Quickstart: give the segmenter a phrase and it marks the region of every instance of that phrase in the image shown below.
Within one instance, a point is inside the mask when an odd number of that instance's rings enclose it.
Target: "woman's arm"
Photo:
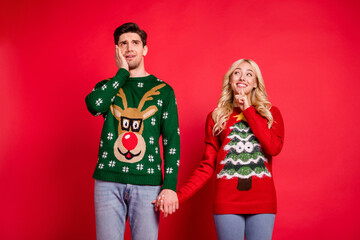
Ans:
[[[215,170],[216,160],[218,151],[220,147],[220,142],[218,136],[214,136],[212,132],[214,124],[214,122],[210,113],[207,118],[205,132],[206,137],[205,138],[205,149],[202,160],[201,159],[200,165],[192,174],[188,181],[184,184],[178,192],[178,197],[180,202],[184,201],[189,198],[199,190],[206,184],[213,174]]]
[[[270,110],[272,114],[274,121],[270,129],[268,127],[267,123],[267,119],[258,114],[253,106],[251,106],[243,111],[244,115],[251,129],[259,141],[264,151],[268,154],[272,156],[279,154],[283,146],[284,136],[284,125],[282,117],[280,112],[278,108],[272,107]]]

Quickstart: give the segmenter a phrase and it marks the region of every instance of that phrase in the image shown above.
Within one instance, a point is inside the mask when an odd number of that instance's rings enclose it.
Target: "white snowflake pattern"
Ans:
[[[162,80],[158,79],[156,79],[158,80],[156,81],[163,82]]]
[[[178,127],[177,132],[179,136],[180,134],[180,129]]]
[[[154,173],[154,169],[152,168],[148,168],[147,171],[147,173],[152,174]]]
[[[110,140],[114,139],[113,138],[113,133],[108,133],[107,139]]]
[[[103,140],[100,140],[100,147],[103,147]]]
[[[175,98],[175,105],[177,105],[177,100]]]
[[[157,105],[161,107],[163,103],[163,101],[162,100],[158,100],[157,103]]]
[[[119,85],[118,81],[115,81],[112,86],[113,86],[114,89],[116,89]]]
[[[116,163],[115,161],[110,161],[108,165],[110,167],[114,167]]]
[[[96,116],[100,116],[101,114],[101,112],[99,112],[94,115]]]
[[[161,166],[159,165],[157,165],[159,172],[161,170]]]
[[[143,87],[143,83],[141,82],[139,82],[137,86],[137,87],[142,88]]]
[[[173,168],[167,168],[166,171],[166,173],[171,174],[173,173]]]
[[[177,160],[177,166],[181,165],[180,164],[180,160]]]
[[[129,171],[129,167],[124,166],[122,169],[122,171],[126,173],[127,172]]]
[[[154,118],[151,119],[151,124],[154,126],[156,123],[156,119]]]
[[[100,163],[98,166],[99,169],[103,169],[104,165],[103,163]]]
[[[152,137],[149,138],[149,143],[152,144],[154,144],[154,138]]]
[[[103,91],[107,88],[106,84],[105,86],[104,84],[101,88]]]
[[[102,157],[103,159],[107,158],[108,152],[103,152]]]
[[[155,147],[155,153],[158,154],[158,147]]]
[[[176,153],[176,149],[175,148],[171,148],[169,151],[170,156],[171,155],[174,155]]]
[[[93,93],[95,90],[95,88],[93,88],[92,91]]]
[[[167,139],[163,139],[163,145],[166,146],[168,142],[168,140]]]
[[[163,119],[167,119],[168,117],[168,112],[164,112],[163,115]]]
[[[149,162],[154,162],[154,157],[151,155],[149,155],[148,158],[149,158]]]
[[[103,103],[103,99],[102,98],[98,98],[95,103],[97,105],[95,106],[99,106]]]
[[[114,102],[115,99],[115,95],[111,100],[111,102]]]
[[[135,169],[139,170],[143,170],[143,164],[137,164],[137,168]]]

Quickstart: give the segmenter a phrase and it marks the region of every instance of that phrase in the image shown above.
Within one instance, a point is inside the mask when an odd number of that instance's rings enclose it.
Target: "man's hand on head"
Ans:
[[[129,71],[129,68],[128,63],[127,63],[125,58],[121,52],[120,48],[116,45],[115,46],[115,58],[116,64],[119,69],[122,68],[127,69],[125,70]]]

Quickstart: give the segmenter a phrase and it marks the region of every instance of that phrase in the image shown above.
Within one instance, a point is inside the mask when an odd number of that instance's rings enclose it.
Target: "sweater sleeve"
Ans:
[[[180,159],[180,135],[177,106],[175,95],[172,89],[168,95],[165,100],[165,104],[162,112],[161,121],[161,131],[163,143],[164,174],[164,179],[162,189],[170,189],[176,191],[177,183],[177,178]]]
[[[95,116],[98,116],[105,113],[109,110],[114,98],[120,89],[129,77],[129,72],[121,67],[116,74],[112,79],[102,81],[96,84],[92,92],[87,95],[85,99],[86,105],[90,113]]]
[[[192,196],[206,184],[213,174],[215,170],[216,165],[216,161],[218,150],[219,152],[220,144],[219,137],[213,135],[212,130],[213,130],[214,122],[212,118],[212,114],[210,113],[207,118],[206,122],[205,133],[205,150],[199,167],[194,171],[189,179],[181,188],[178,192],[178,196],[180,203],[186,200]]]
[[[268,128],[267,123],[267,119],[262,117],[261,115],[257,113],[255,107],[251,106],[244,111],[244,115],[247,120],[250,127],[253,132],[259,141],[264,151],[268,154],[272,156],[279,154],[283,146],[284,136],[284,125],[282,117],[278,108],[272,107],[270,110],[272,114],[274,121],[270,129]]]

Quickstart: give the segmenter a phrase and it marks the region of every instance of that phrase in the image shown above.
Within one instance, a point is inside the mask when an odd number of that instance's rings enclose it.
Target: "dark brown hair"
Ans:
[[[140,29],[138,25],[135,23],[130,22],[128,23],[123,24],[117,28],[114,32],[114,39],[115,45],[117,45],[119,40],[120,35],[130,32],[135,33],[137,33],[140,37],[144,47],[145,45],[146,47],[147,36],[146,32],[144,30]]]

